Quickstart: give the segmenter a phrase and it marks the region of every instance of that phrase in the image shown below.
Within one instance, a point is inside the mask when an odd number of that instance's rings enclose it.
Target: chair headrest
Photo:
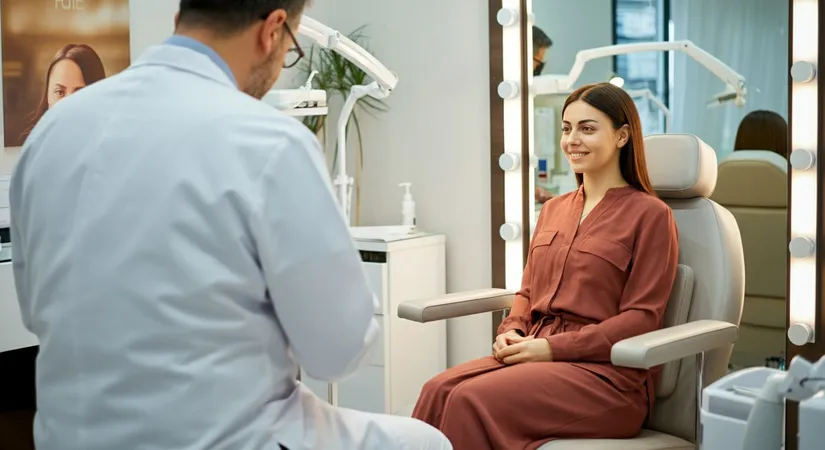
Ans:
[[[653,187],[659,197],[665,199],[708,198],[713,193],[717,179],[717,161],[716,154],[712,148],[696,136],[688,134],[663,134],[647,136],[644,140],[648,172]]]
[[[787,183],[788,161],[782,156],[772,151],[758,150],[739,150],[732,153],[720,162],[718,169],[718,182],[712,197],[716,202],[727,207],[731,206],[773,208],[787,208]]]

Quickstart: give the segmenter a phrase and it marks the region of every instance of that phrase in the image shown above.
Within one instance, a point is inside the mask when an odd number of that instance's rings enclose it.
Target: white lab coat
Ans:
[[[449,448],[442,435],[422,422],[332,408],[295,380],[299,365],[316,378],[335,381],[353,372],[367,357],[378,329],[373,317],[374,300],[363,273],[361,263],[331,191],[318,141],[301,123],[238,91],[227,75],[204,54],[179,46],[161,45],[150,49],[129,69],[64,100],[45,115],[25,145],[11,184],[13,260],[23,322],[41,341],[37,380],[39,414],[34,425],[38,450],[184,449],[239,450],[288,449]]]

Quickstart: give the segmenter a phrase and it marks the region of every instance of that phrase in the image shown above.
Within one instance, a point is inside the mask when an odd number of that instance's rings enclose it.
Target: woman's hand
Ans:
[[[525,340],[532,339],[532,336],[522,337],[518,332],[514,330],[510,330],[497,336],[493,346],[493,356],[497,355],[501,350],[510,345],[521,342]]]
[[[552,352],[549,343],[546,339],[533,339],[532,337],[529,339],[525,338],[521,341],[504,347],[495,354],[496,359],[508,365],[530,362],[548,362],[552,361]]]
[[[521,336],[516,330],[511,330],[497,336],[493,348],[493,356],[501,362],[504,362],[497,356],[504,348],[528,340],[533,339],[533,336]]]

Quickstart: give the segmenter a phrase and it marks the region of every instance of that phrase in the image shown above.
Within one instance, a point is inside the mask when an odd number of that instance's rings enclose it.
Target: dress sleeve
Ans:
[[[532,254],[532,244],[531,251],[528,255],[527,262],[523,271],[523,275],[520,289],[516,294],[511,308],[508,315],[499,326],[497,331],[497,335],[505,333],[514,329],[523,336],[527,335],[531,326],[531,306],[530,301],[531,279],[531,268],[530,257]],[[535,237],[539,233],[545,211],[554,200],[550,200],[543,205],[537,223],[531,242],[535,241]]]
[[[577,331],[565,332],[547,337],[554,361],[575,361],[610,362],[612,346],[621,340],[659,329],[662,324],[678,266],[678,234],[675,222],[670,208],[663,208],[652,217],[641,222],[632,256],[630,272],[621,297],[618,314],[600,323],[586,326]]]

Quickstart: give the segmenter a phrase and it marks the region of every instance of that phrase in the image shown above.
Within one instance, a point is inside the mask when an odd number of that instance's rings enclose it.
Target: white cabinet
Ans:
[[[358,233],[354,239],[364,261],[365,272],[376,295],[380,300],[380,307],[375,312],[375,317],[382,329],[382,334],[373,352],[372,360],[349,378],[337,385],[338,406],[358,410],[377,413],[399,414],[416,401],[424,382],[446,369],[446,321],[419,324],[396,317],[398,305],[403,301],[437,296],[446,294],[445,236],[422,234],[410,236],[400,235],[368,238],[368,233]],[[302,381],[322,399],[329,399],[329,384],[302,373]]]

